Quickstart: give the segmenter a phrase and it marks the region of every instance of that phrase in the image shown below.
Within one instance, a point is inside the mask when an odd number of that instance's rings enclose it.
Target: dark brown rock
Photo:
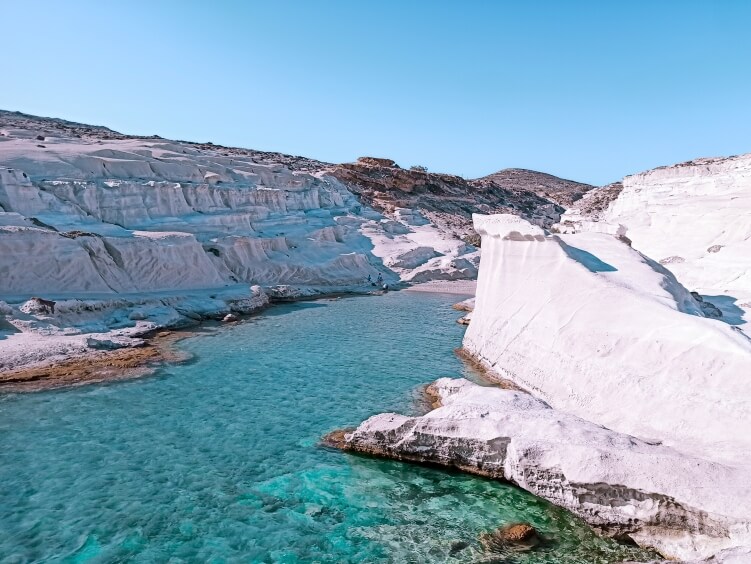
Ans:
[[[533,548],[539,544],[540,539],[534,527],[526,523],[516,523],[503,526],[494,531],[481,533],[479,537],[480,543],[487,552],[503,552],[510,549],[517,550],[528,550]]]
[[[501,184],[497,174],[474,180],[468,180],[455,175],[430,172],[421,168],[401,169],[392,160],[363,157],[356,162],[337,165],[331,169],[330,173],[345,184],[367,205],[388,214],[399,208],[417,209],[427,214],[433,223],[471,244],[480,243],[472,227],[472,213],[512,213],[544,227],[548,227],[559,220],[564,209],[554,201],[536,193],[540,187],[558,185],[570,187],[569,193],[585,191],[590,186],[531,171],[522,179],[507,179]]]

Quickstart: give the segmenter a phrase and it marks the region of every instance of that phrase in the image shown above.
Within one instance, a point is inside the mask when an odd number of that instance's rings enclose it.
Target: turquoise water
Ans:
[[[454,321],[462,314],[449,308],[457,296],[399,292],[381,296],[282,305],[238,325],[182,341],[180,346],[194,355],[192,362],[162,368],[155,377],[58,391],[0,396],[0,562],[470,562],[489,561],[476,540],[479,533],[513,521],[530,521],[548,540],[542,549],[496,561],[528,563],[613,562],[647,555],[596,537],[583,523],[545,502],[511,486],[458,473],[347,454],[318,446],[319,437],[333,429],[353,425],[380,411],[415,412],[420,386],[438,377],[463,375],[465,369],[451,350],[460,344],[463,329]]]

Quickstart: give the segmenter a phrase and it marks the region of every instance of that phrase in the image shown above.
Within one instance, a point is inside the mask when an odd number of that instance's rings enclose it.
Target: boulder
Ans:
[[[362,164],[374,166],[379,166],[393,168],[399,168],[397,164],[392,159],[369,157],[358,157],[357,162]]]
[[[48,300],[37,297],[32,297],[19,308],[21,312],[31,315],[53,315],[55,312],[55,301]]]
[[[526,523],[516,523],[503,526],[491,532],[484,532],[479,535],[479,540],[486,552],[497,553],[502,553],[511,550],[528,550],[538,545],[540,540],[536,530],[530,525]]]

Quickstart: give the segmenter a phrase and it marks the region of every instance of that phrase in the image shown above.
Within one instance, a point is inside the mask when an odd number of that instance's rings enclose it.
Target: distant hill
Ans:
[[[545,173],[526,169],[508,168],[475,180],[473,183],[493,183],[501,187],[532,192],[555,203],[568,208],[585,194],[595,186],[561,178]]]

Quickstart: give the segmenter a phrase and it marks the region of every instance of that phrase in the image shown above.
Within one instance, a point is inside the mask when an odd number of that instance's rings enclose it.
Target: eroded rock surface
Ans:
[[[612,230],[621,227],[634,248],[669,268],[683,285],[699,292],[718,308],[729,321],[748,333],[751,309],[742,305],[751,301],[751,201],[751,154],[728,157],[699,159],[647,171],[624,178],[621,187],[617,185],[592,190],[563,215],[558,230],[564,232],[586,231],[592,229],[604,231],[607,224]]]
[[[749,542],[751,533],[749,475],[746,471],[683,453],[668,446],[619,433],[567,413],[553,409],[546,403],[523,392],[480,386],[466,380],[442,378],[430,387],[441,406],[421,417],[410,417],[389,413],[371,417],[352,432],[344,433],[341,448],[400,460],[438,464],[512,482],[577,514],[609,536],[629,537],[640,544],[653,547],[670,556],[682,558],[705,558],[730,547]]]
[[[387,413],[372,417],[342,438],[346,449],[404,460],[439,464],[511,482],[572,511],[603,532],[655,548],[667,556],[689,560],[714,557],[751,546],[751,466],[746,455],[751,449],[751,379],[751,340],[721,320],[709,318],[705,307],[664,267],[631,248],[617,231],[553,235],[515,215],[475,216],[475,228],[482,236],[483,256],[471,321],[464,340],[464,351],[492,376],[518,389],[487,388],[462,380],[441,379],[429,387],[441,406],[420,418]]]
[[[554,406],[621,432],[664,443],[715,460],[725,459],[744,464],[751,446],[748,422],[751,418],[751,379],[742,376],[751,373],[751,340],[730,325],[707,317],[700,305],[671,272],[609,234],[589,232],[569,235],[549,235],[514,215],[475,216],[476,229],[483,235],[483,260],[479,275],[475,309],[462,346],[500,376],[513,382]]]
[[[393,161],[366,157],[355,162],[339,165],[332,170],[332,174],[348,185],[363,201],[377,209],[389,212],[402,208],[420,209],[430,217],[433,222],[448,230],[455,231],[465,237],[472,235],[471,218],[472,213],[499,213],[505,211],[521,215],[534,223],[547,226],[557,221],[564,210],[559,203],[571,201],[574,193],[581,194],[592,188],[588,185],[565,180],[547,174],[517,169],[508,169],[479,179],[469,180],[452,175],[429,172],[425,170],[399,168]],[[559,200],[547,197],[542,194],[555,194],[560,196]]]

